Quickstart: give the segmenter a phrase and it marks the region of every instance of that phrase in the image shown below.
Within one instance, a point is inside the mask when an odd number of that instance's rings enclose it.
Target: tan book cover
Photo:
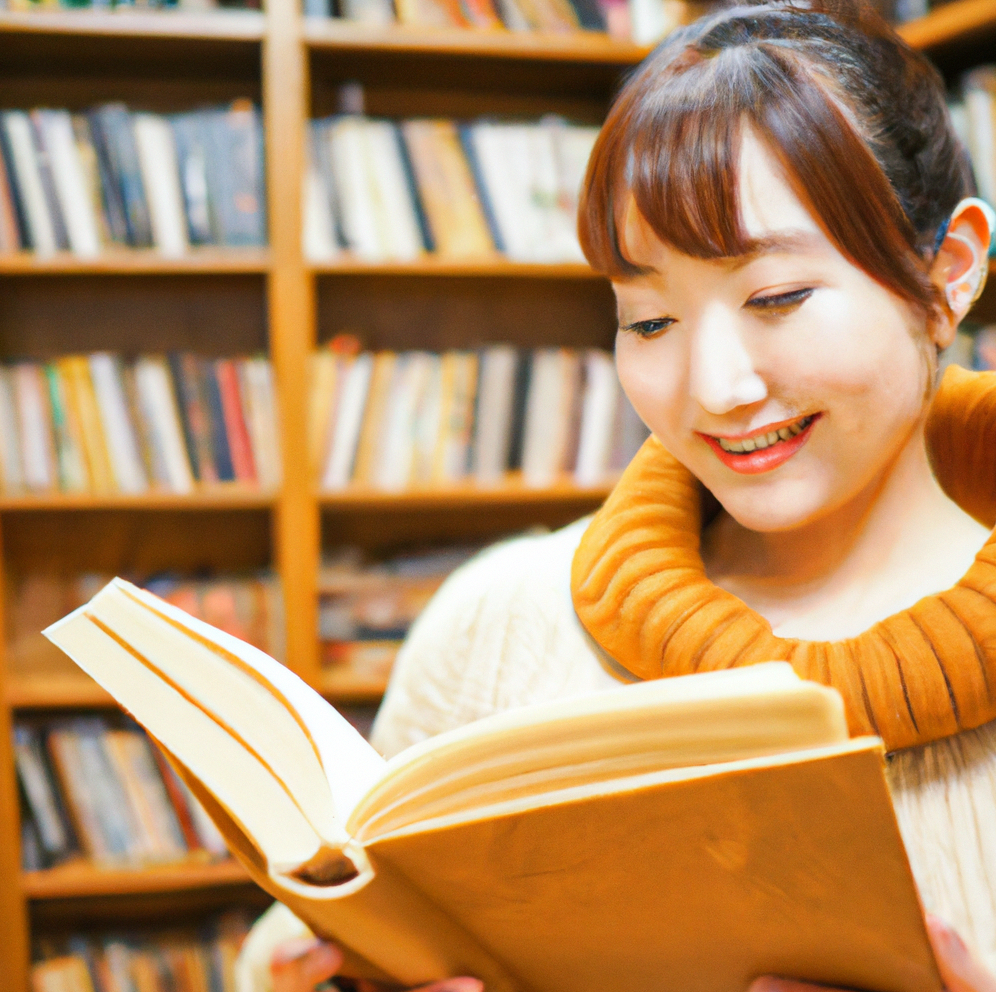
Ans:
[[[117,578],[85,604],[45,633],[118,700],[165,750],[255,880],[321,934],[347,950],[347,974],[376,977],[408,987],[452,975],[473,974],[499,992],[731,992],[765,972],[880,992],[939,992],[941,986],[886,785],[881,742],[876,738],[848,739],[841,698],[831,689],[799,680],[783,662],[645,683],[503,713],[425,741],[386,763],[333,708],[277,661]]]
[[[450,256],[493,255],[495,250],[469,165],[460,143],[456,124],[451,120],[422,119],[407,121],[400,126],[409,154],[423,206],[438,254]]]
[[[56,367],[65,386],[67,407],[78,422],[91,485],[95,493],[107,493],[114,490],[115,483],[99,410],[86,356],[66,356],[56,361]]]
[[[382,442],[387,408],[398,359],[397,353],[390,351],[380,351],[374,358],[372,377],[356,454],[353,481],[366,485],[372,484]]]

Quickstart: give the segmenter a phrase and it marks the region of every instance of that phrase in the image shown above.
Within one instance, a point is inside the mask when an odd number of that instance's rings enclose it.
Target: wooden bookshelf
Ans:
[[[109,868],[99,867],[85,861],[74,861],[53,868],[22,873],[22,886],[26,897],[31,900],[76,899],[99,896],[173,892],[200,888],[251,884],[246,870],[235,859],[217,862],[200,862],[194,861],[139,868]]]
[[[322,551],[352,541],[376,548],[424,537],[428,540],[481,540],[533,524],[563,522],[599,506],[609,487],[579,488],[568,480],[537,490],[514,478],[490,489],[465,484],[391,494],[357,486],[337,493],[316,493],[304,452],[309,354],[319,342],[343,330],[359,333],[368,347],[459,347],[506,339],[522,346],[611,344],[613,327],[608,289],[584,264],[530,265],[493,257],[454,262],[425,257],[409,263],[371,264],[342,257],[316,264],[303,257],[301,244],[302,154],[308,118],[332,112],[338,86],[353,79],[363,84],[371,114],[563,114],[599,121],[621,77],[648,49],[589,33],[558,35],[381,27],[302,18],[296,0],[268,0],[266,13],[72,10],[0,13],[0,60],[5,106],[75,106],[116,99],[167,112],[245,96],[261,101],[265,120],[270,248],[258,251],[199,249],[172,260],[152,251],[114,251],[93,259],[19,254],[0,257],[7,315],[0,313],[0,345],[5,355],[112,348],[151,352],[195,341],[220,354],[267,348],[274,365],[280,406],[283,483],[276,493],[223,485],[188,494],[3,496],[0,500],[0,579],[42,568],[105,569],[124,562],[179,569],[197,567],[204,554],[227,567],[255,567],[268,560],[280,577],[286,605],[288,665],[332,700],[376,702],[384,682],[321,667],[317,628],[318,572]],[[17,789],[10,743],[14,712],[75,711],[111,706],[110,697],[78,672],[13,670],[4,648],[4,598],[0,600],[0,992],[27,992],[31,926],[40,906],[70,900],[73,925],[86,926],[90,906],[112,897],[248,888],[245,872],[234,862],[109,871],[79,862],[40,872],[20,871]],[[996,36],[995,0],[956,0],[901,30],[912,45],[938,52],[972,52]],[[78,313],[94,314],[93,299],[137,317],[126,339],[112,319],[81,328]]]
[[[0,275],[128,275],[135,274],[158,275],[197,274],[264,274],[269,271],[272,256],[268,250],[203,248],[193,250],[180,257],[167,257],[153,250],[137,249],[108,252],[92,258],[79,258],[71,254],[62,252],[46,257],[39,257],[31,252],[0,254]]]
[[[234,485],[220,485],[198,489],[187,495],[152,491],[140,494],[125,494],[111,493],[102,495],[67,493],[53,493],[17,496],[0,496],[0,513],[14,511],[87,510],[189,510],[212,509],[220,510],[267,509],[274,506],[278,498],[276,493]]]

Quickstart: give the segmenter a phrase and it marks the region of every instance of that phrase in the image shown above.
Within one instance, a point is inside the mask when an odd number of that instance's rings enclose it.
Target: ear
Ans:
[[[932,325],[931,336],[938,348],[947,347],[954,338],[958,325],[981,293],[988,273],[989,261],[988,256],[994,223],[993,210],[978,198],[968,198],[961,201],[954,210],[945,236],[931,266],[930,275],[932,281],[941,291],[947,303],[947,311]]]

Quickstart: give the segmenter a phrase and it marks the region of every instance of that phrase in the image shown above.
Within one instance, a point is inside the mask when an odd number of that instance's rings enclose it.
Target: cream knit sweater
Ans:
[[[606,670],[575,615],[570,595],[570,565],[588,520],[582,520],[550,535],[521,538],[493,547],[451,575],[414,626],[398,658],[391,684],[374,728],[372,744],[387,757],[423,739],[497,712],[530,703],[594,692],[620,684]],[[996,972],[996,723],[943,741],[895,755],[890,762],[890,777],[900,826],[925,906],[945,918],[979,949],[990,968]],[[276,906],[257,923],[240,957],[239,992],[270,992],[267,962],[276,942],[308,932],[284,907]]]

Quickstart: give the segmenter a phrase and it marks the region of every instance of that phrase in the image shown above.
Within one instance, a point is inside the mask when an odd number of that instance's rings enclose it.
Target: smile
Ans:
[[[733,437],[723,437],[700,433],[700,437],[707,443],[726,466],[741,474],[758,474],[770,471],[782,464],[794,455],[807,441],[820,414],[816,413],[787,423],[773,425],[748,435]]]

